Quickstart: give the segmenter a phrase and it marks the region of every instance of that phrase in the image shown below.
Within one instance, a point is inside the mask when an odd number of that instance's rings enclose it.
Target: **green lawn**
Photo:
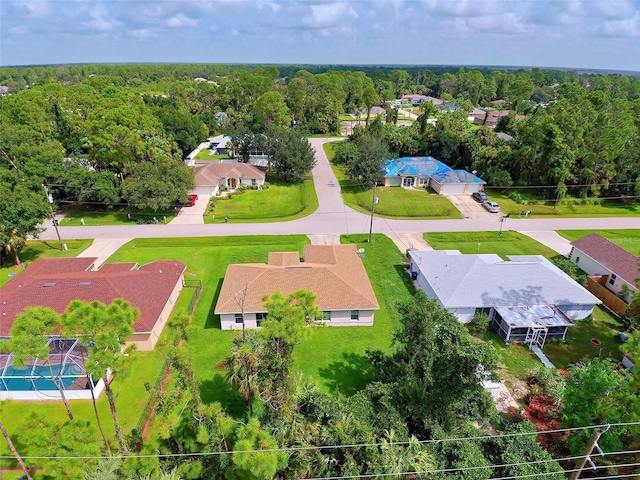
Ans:
[[[233,158],[228,155],[210,155],[209,152],[209,148],[205,148],[198,152],[198,153],[194,158],[197,160],[220,160]]]
[[[146,210],[138,210],[124,206],[110,207],[99,205],[81,204],[65,213],[65,217],[60,222],[60,226],[82,226],[82,218],[85,226],[96,226],[133,225],[139,223],[139,221],[146,223],[156,218],[160,224],[165,223],[165,216],[167,224],[173,218],[174,208],[158,211]]]
[[[135,426],[147,400],[148,394],[143,386],[145,382],[154,383],[164,359],[164,355],[159,351],[140,353],[132,353],[127,360],[127,373],[123,375],[117,375],[112,384],[112,388],[117,394],[118,415],[124,433],[128,435]],[[61,426],[68,420],[64,406],[61,402],[33,402],[7,401],[0,404],[0,415],[5,426],[14,440],[17,438],[21,455],[30,455],[31,451],[24,431],[21,427],[31,413],[36,412],[50,419]],[[95,425],[95,418],[91,401],[78,400],[69,402],[75,418],[88,421],[95,427],[94,436],[95,442],[101,442],[99,433]],[[113,424],[105,394],[97,401],[102,425],[113,446],[116,447]],[[0,455],[12,455],[4,439],[0,444]],[[0,458],[0,468],[7,467],[16,468],[15,462]],[[37,465],[37,460],[29,460],[28,465]]]
[[[304,217],[314,212],[318,207],[318,200],[312,180],[305,180],[298,183],[291,184],[277,183],[271,183],[267,189],[259,190],[246,190],[242,193],[234,192],[231,199],[220,197],[212,197],[204,217],[205,223],[223,223],[226,216],[229,223],[255,223],[288,221]]]
[[[529,237],[514,231],[504,231],[502,237],[496,232],[456,232],[434,233],[425,233],[424,237],[427,243],[437,250],[459,250],[462,254],[482,253],[495,253],[506,259],[506,255],[542,255],[549,259],[557,255],[556,252]]]
[[[573,327],[569,328],[566,339],[567,343],[550,343],[544,346],[544,352],[556,367],[563,368],[584,358],[593,358],[599,356],[603,358],[609,358],[617,362],[621,360],[622,356],[617,335],[618,331],[622,330],[622,325],[609,311],[602,307],[595,307],[593,315],[593,321],[577,321]],[[599,348],[589,342],[590,338],[597,338],[602,344]]]
[[[396,219],[419,219],[440,218],[461,219],[462,215],[446,197],[432,193],[425,189],[410,190],[398,187],[377,187],[376,196],[379,200],[375,208],[375,215],[380,217]],[[364,213],[370,213],[373,195],[373,190],[356,185],[354,186],[352,181],[346,178],[343,167],[333,163],[334,151],[331,143],[327,143],[323,146],[332,166],[334,172],[341,186],[342,197],[347,206]]]
[[[523,215],[527,210],[531,210],[533,217],[539,216],[570,217],[614,217],[635,216],[640,215],[640,203],[629,203],[614,201],[606,201],[601,205],[579,205],[580,199],[575,199],[576,203],[571,204],[568,200],[562,202],[554,209],[553,202],[546,202],[549,204],[542,204],[531,194],[527,192],[519,192],[526,201],[526,204],[516,202],[503,193],[498,190],[487,189],[486,192],[490,200],[497,202],[500,206],[502,212],[514,216]]]
[[[307,236],[276,236],[268,237],[241,237],[180,239],[136,239],[122,247],[110,260],[148,262],[158,258],[174,258],[188,264],[186,278],[200,278],[204,287],[194,317],[193,330],[188,343],[193,360],[196,377],[201,386],[201,393],[204,401],[220,401],[232,414],[244,413],[244,402],[224,381],[222,373],[214,366],[230,352],[232,338],[237,332],[221,331],[218,317],[213,312],[228,263],[265,263],[270,251],[301,251],[303,245],[309,243]],[[404,257],[385,235],[375,235],[373,243],[364,243],[366,235],[342,237],[344,243],[357,242],[365,251],[364,263],[382,309],[375,313],[374,327],[330,327],[313,329],[309,338],[296,348],[294,355],[296,368],[315,381],[326,391],[338,390],[349,395],[363,386],[370,377],[369,365],[364,355],[365,350],[375,348],[389,350],[393,331],[398,323],[398,315],[395,309],[395,303],[409,297],[414,290],[404,269]]]
[[[576,240],[591,233],[597,233],[614,243],[637,256],[640,256],[640,229],[624,229],[620,230],[560,230],[556,232],[570,241]]]
[[[47,258],[60,258],[75,257],[91,245],[92,240],[63,240],[63,243],[67,245],[68,250],[61,251],[58,241],[50,240],[46,241],[27,241],[25,246],[18,251],[21,261],[27,264],[40,257]],[[2,267],[0,267],[0,287],[11,280],[10,273],[16,274],[20,273],[23,269],[15,266],[13,254],[7,256],[3,255]]]
[[[349,395],[364,387],[371,378],[372,370],[364,351],[371,349],[390,350],[393,333],[399,324],[399,315],[396,308],[397,303],[408,299],[415,291],[409,276],[404,268],[405,258],[389,238],[380,234],[375,234],[371,244],[367,243],[367,235],[350,235],[341,237],[341,243],[354,243],[365,250],[363,262],[381,308],[375,314],[373,327],[329,327],[314,329],[309,339],[295,348],[294,357],[297,368],[306,375],[318,382],[319,386],[326,391],[337,391]]]

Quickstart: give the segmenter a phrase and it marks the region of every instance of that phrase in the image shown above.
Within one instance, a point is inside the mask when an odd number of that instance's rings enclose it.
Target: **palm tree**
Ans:
[[[229,383],[235,387],[248,403],[250,417],[253,415],[253,403],[258,387],[258,370],[261,354],[260,355],[261,346],[260,337],[256,330],[247,332],[243,335],[234,336],[231,356],[224,359],[219,365],[226,370],[226,378]]]
[[[8,236],[7,244],[4,247],[5,253],[9,254],[10,252],[14,252],[15,266],[22,267],[23,265],[18,255],[18,249],[26,244],[26,239],[19,234],[17,229],[13,229]]]

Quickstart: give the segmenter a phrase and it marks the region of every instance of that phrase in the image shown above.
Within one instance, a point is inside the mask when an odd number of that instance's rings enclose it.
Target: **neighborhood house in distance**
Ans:
[[[263,185],[265,181],[266,175],[264,171],[250,164],[233,161],[195,161],[195,176],[196,188],[191,192],[197,194],[214,196],[219,193],[221,188],[224,187],[230,191],[237,189],[242,185],[248,186],[259,187]]]
[[[453,313],[462,323],[468,323],[476,312],[487,314],[496,331],[505,340],[536,344],[542,347],[546,338],[564,338],[568,327],[573,326],[573,320],[585,319],[601,301],[542,256],[532,255],[519,255],[509,256],[510,261],[506,261],[496,254],[462,254],[457,250],[427,251],[409,250],[411,272],[420,287],[429,298],[437,300],[439,304]]]
[[[640,276],[640,257],[636,256],[596,233],[592,233],[571,243],[572,248],[568,258],[588,274],[588,289],[602,300],[605,305],[617,313],[624,312],[633,294],[637,289],[635,282]]]
[[[48,307],[61,314],[74,299],[89,302],[96,300],[108,305],[118,298],[122,298],[140,311],[140,315],[133,327],[134,333],[125,344],[135,344],[139,351],[153,350],[183,287],[183,275],[187,265],[175,260],[159,260],[139,267],[134,263],[121,263],[105,264],[98,270],[93,270],[96,258],[41,258],[36,260],[18,276],[0,288],[0,338],[8,338],[16,316],[29,307],[37,306]],[[0,354],[0,398],[29,399],[59,399],[59,392],[50,380],[49,363],[53,366],[56,376],[61,369],[67,398],[91,398],[84,367],[88,349],[76,340],[53,337],[49,342],[50,357],[47,363],[35,359],[27,368],[18,369],[12,366],[12,353]],[[101,379],[96,385],[96,396],[100,393]]]
[[[347,244],[344,245],[304,245],[304,257],[301,261],[298,252],[270,252],[267,264],[229,264],[215,310],[220,316],[222,330],[237,329],[259,327],[267,312],[263,305],[262,297],[281,291],[285,296],[301,289],[311,290],[316,296],[316,305],[322,313],[322,320],[331,326],[372,326],[374,319],[374,311],[379,309],[378,302],[355,245]]]
[[[464,170],[454,170],[433,157],[406,157],[394,159],[387,161],[383,173],[385,186],[420,187],[430,187],[439,194],[448,194],[471,193],[482,191],[486,182],[471,173]]]

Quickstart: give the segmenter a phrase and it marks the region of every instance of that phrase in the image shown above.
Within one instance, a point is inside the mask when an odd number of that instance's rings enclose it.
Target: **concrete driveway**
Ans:
[[[452,194],[446,196],[462,214],[464,219],[480,219],[497,218],[501,215],[498,213],[490,213],[483,207],[481,203],[475,201],[470,194]]]
[[[191,225],[204,224],[203,216],[206,210],[211,195],[198,195],[198,199],[193,207],[182,207],[178,215],[169,222],[172,225]]]

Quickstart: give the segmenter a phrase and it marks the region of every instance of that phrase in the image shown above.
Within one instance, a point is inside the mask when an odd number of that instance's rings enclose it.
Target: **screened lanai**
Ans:
[[[91,388],[97,388],[85,371],[85,364],[87,357],[87,348],[79,343],[78,339],[51,338],[48,342],[50,354],[46,361],[38,357],[29,360],[24,367],[19,367],[14,364],[14,353],[0,353],[0,398],[25,399],[60,399],[60,393],[52,378],[52,374],[56,381],[64,389],[66,398],[91,398]]]

